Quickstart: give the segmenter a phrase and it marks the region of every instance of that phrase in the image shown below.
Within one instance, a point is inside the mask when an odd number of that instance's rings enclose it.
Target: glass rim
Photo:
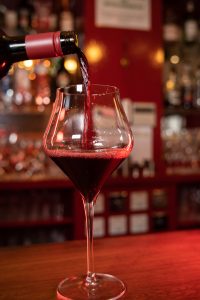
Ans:
[[[85,89],[83,88],[84,86],[84,84],[80,83],[82,84],[71,84],[65,87],[60,87],[56,89],[59,93],[62,93],[66,95],[86,95]],[[119,90],[116,86],[103,84],[91,84],[92,87],[98,87],[106,89],[103,91],[91,93],[92,96],[101,96],[105,95],[114,94],[116,93],[119,94]],[[80,91],[74,92],[68,92],[69,88],[78,87],[78,86],[82,87]]]

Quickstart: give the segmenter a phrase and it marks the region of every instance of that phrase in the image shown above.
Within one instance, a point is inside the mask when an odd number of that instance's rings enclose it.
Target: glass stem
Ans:
[[[86,224],[87,244],[87,271],[86,284],[89,285],[95,284],[94,262],[93,243],[93,230],[94,210],[94,201],[90,202],[84,201],[84,205]]]

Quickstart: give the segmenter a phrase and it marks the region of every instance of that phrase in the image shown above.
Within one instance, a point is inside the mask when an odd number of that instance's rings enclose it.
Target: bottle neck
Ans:
[[[15,62],[30,59],[38,59],[54,57],[59,57],[64,55],[76,53],[77,51],[77,35],[73,32],[68,32],[64,31],[60,32],[57,32],[52,32],[35,34],[23,36],[15,37],[7,37],[9,50],[11,57],[14,63]]]
[[[68,31],[61,31],[60,36],[60,41],[61,47],[63,54],[64,55],[77,53],[78,44],[78,40],[77,36],[74,32]]]
[[[25,40],[25,36],[18,36],[16,37],[6,37],[6,38],[8,42],[9,53],[10,53],[12,61],[15,62],[21,61],[29,59],[26,52]]]

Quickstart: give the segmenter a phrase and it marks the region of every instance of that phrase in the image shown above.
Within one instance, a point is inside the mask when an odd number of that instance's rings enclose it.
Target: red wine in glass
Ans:
[[[114,276],[107,274],[98,273],[94,272],[93,253],[93,228],[94,206],[98,194],[104,183],[108,177],[117,167],[131,152],[133,144],[131,131],[120,101],[119,92],[116,87],[90,84],[88,64],[86,58],[80,49],[77,48],[77,54],[79,58],[81,70],[83,78],[83,84],[74,85],[63,88],[57,90],[56,99],[50,119],[43,140],[44,149],[47,154],[71,180],[82,196],[84,206],[86,223],[87,243],[87,274],[80,276],[76,276],[64,279],[59,285],[57,291],[57,298],[64,300],[70,299],[77,300],[94,299],[119,299],[124,295],[126,288],[123,282]]]
[[[52,151],[51,158],[59,167],[71,180],[84,198],[89,202],[93,201],[94,197],[96,197],[105,181],[113,171],[113,170],[117,168],[122,161],[128,155],[122,150],[117,151],[113,151],[109,152],[92,154],[83,152],[77,155],[73,153],[67,153],[67,156],[64,150],[58,157]]]

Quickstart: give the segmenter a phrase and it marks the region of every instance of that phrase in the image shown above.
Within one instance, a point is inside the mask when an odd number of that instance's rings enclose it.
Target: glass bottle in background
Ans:
[[[15,72],[13,78],[14,82],[13,86],[14,90],[13,101],[13,108],[18,108],[22,106],[22,104],[24,109],[29,108],[32,104],[32,91],[31,82],[28,75],[28,70],[24,68],[23,69],[21,68],[16,67]]]
[[[32,16],[32,27],[38,32],[46,32],[50,30],[51,24],[51,17],[53,1],[48,0],[42,1],[34,0],[36,1],[33,1],[34,10],[34,14]]]
[[[182,104],[185,109],[189,109],[192,108],[193,104],[193,97],[194,83],[194,79],[192,70],[192,66],[188,63],[189,64],[183,64],[181,78],[181,94]]]
[[[50,77],[49,70],[51,65],[51,61],[47,59],[45,60],[40,60],[35,66],[35,80],[33,81],[35,96],[34,94],[35,102],[36,106],[39,111],[42,111],[46,108],[44,107],[50,104]]]
[[[77,33],[78,31],[79,40],[79,44],[80,48],[83,48],[85,44],[85,35],[84,22],[84,18],[85,12],[84,14],[85,5],[84,1],[71,1],[70,4],[70,9],[72,12],[72,13],[74,20],[74,29]]]
[[[0,111],[6,109],[6,110],[10,110],[12,107],[14,91],[14,86],[13,81],[14,83],[13,76],[13,68],[12,68],[7,75],[8,76],[4,76],[0,81]]]
[[[56,60],[52,65],[53,68],[55,68],[55,73],[54,71],[52,72],[51,85],[51,99],[55,99],[52,97],[55,96],[56,92],[56,88],[66,87],[67,85],[71,84],[75,84],[82,81],[82,75],[80,71],[78,59],[76,55],[72,54],[71,54]]]
[[[34,12],[34,8],[32,4],[28,1],[24,1],[22,0],[19,6],[18,15],[18,28],[19,34],[23,35],[31,33],[35,32],[34,31],[31,26],[32,15]]]
[[[165,58],[166,61],[170,61],[171,57],[175,55],[180,57],[181,55],[181,48],[182,34],[182,30],[181,21],[177,12],[170,7],[166,10],[166,12],[164,16],[163,35]]]
[[[11,36],[15,36],[19,34],[17,27],[18,23],[18,19],[16,11],[12,10],[6,10],[6,11],[4,15],[4,29],[7,35]]]
[[[182,31],[181,24],[180,20],[179,15],[175,10],[170,7],[169,7],[165,13],[164,19],[163,32],[163,39],[165,43],[177,43],[181,41],[182,37]]]
[[[194,99],[193,103],[194,107],[199,108],[200,108],[200,66],[199,64],[195,73],[195,77],[194,90]]]
[[[181,105],[181,93],[179,79],[177,71],[175,66],[171,65],[170,68],[168,76],[165,83],[165,98],[166,106],[171,106],[176,107]]]
[[[4,28],[5,26],[5,14],[7,10],[6,6],[2,4],[0,4],[0,28]]]
[[[199,31],[198,16],[197,16],[195,7],[194,2],[193,0],[188,0],[186,4],[186,10],[184,18],[184,41],[187,43],[194,43],[198,41]]]
[[[66,29],[66,28],[71,31],[75,30],[74,29],[74,17],[71,9],[70,8],[70,1],[68,0],[61,0],[60,14],[59,17],[59,27],[61,31]]]
[[[56,79],[55,84],[56,82],[56,87],[64,87],[70,84],[71,82],[70,74],[69,73],[64,66],[64,59],[61,59],[60,62],[60,66],[57,72]]]

